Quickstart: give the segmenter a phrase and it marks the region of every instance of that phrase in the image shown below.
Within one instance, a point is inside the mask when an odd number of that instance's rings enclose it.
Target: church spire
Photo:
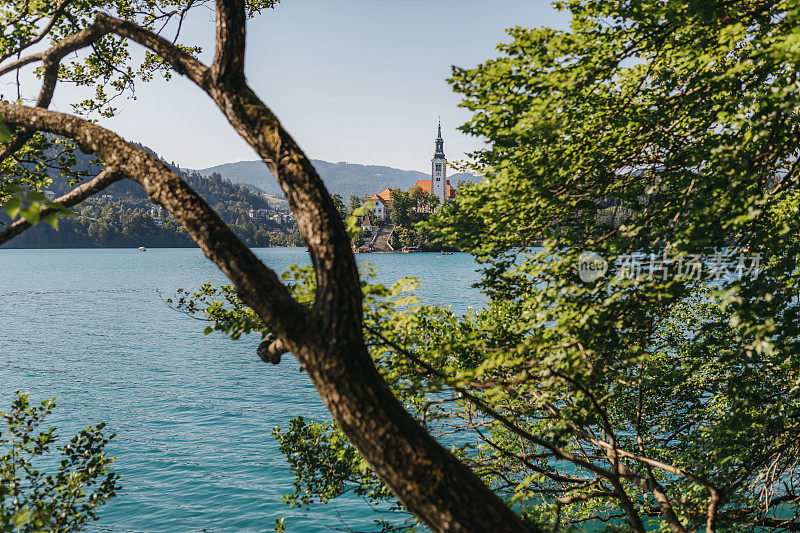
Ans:
[[[435,142],[435,149],[434,158],[441,159],[445,159],[445,155],[443,149],[443,142],[441,130],[441,122],[439,119],[437,138]]]

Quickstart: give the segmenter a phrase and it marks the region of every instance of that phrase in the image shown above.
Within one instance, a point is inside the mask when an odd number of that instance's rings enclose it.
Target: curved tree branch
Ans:
[[[41,52],[35,54],[29,55],[7,64],[7,65],[0,67],[0,76],[4,75],[10,72],[18,70],[30,64],[38,62],[43,60],[45,52]]]

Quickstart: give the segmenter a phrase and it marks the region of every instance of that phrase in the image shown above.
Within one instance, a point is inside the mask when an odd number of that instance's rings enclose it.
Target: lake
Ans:
[[[92,531],[272,531],[276,518],[285,517],[288,531],[331,531],[327,527],[365,531],[370,528],[376,513],[356,497],[307,509],[291,509],[282,503],[282,495],[292,491],[292,475],[270,432],[296,415],[321,420],[329,418],[314,388],[293,358],[286,356],[278,367],[260,362],[255,350],[260,340],[256,335],[233,341],[221,334],[203,335],[204,324],[171,309],[163,300],[174,295],[177,288],[195,288],[207,281],[226,283],[227,279],[197,249],[150,249],[146,252],[123,249],[20,250],[4,249],[0,251],[0,410],[7,410],[15,390],[29,391],[36,402],[55,396],[58,407],[49,420],[66,439],[84,426],[105,422],[116,435],[108,450],[116,459],[113,470],[122,475],[122,490],[100,510],[101,519],[90,526]],[[369,254],[356,257],[375,264],[378,282],[387,283],[409,275],[422,281],[417,294],[427,303],[450,305],[458,312],[481,305],[485,298],[471,285],[479,279],[472,256],[464,255],[415,254]],[[311,264],[304,248],[270,248],[254,250],[264,263],[280,273],[293,264]]]

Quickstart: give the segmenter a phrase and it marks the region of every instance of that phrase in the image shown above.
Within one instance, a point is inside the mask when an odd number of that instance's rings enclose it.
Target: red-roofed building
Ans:
[[[431,194],[431,188],[432,180],[418,180],[415,186],[419,186],[427,194]],[[446,180],[446,191],[445,195],[446,199],[450,200],[455,199],[457,190],[451,186],[449,180]]]
[[[366,232],[371,234],[373,230],[374,227],[371,222],[368,216],[366,217],[365,217],[361,224],[362,231]]]
[[[387,188],[382,191],[367,198],[364,204],[368,212],[381,219],[385,219],[388,214],[388,199],[384,199],[381,195],[384,191],[391,191]]]

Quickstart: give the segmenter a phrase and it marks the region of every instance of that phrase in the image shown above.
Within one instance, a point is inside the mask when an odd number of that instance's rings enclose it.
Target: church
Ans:
[[[441,123],[439,123],[437,137],[435,143],[435,150],[433,158],[431,160],[431,180],[418,180],[416,186],[420,187],[428,194],[432,194],[438,198],[441,205],[446,201],[454,199],[456,195],[456,189],[450,186],[450,182],[447,178],[447,163],[443,147],[443,140],[441,130]]]
[[[456,189],[450,186],[450,182],[447,178],[447,163],[443,146],[443,141],[440,122],[439,122],[434,154],[431,160],[431,179],[418,180],[411,188],[418,186],[427,194],[432,194],[438,198],[440,205],[456,197]],[[376,217],[385,219],[388,214],[388,205],[390,198],[391,188],[385,188],[384,190],[367,198],[364,206]]]

